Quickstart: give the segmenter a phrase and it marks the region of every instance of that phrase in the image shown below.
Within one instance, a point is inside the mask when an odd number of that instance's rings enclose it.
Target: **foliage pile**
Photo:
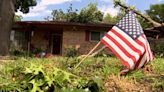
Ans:
[[[90,92],[89,87],[91,87],[94,82],[95,81],[90,81],[86,78],[84,78],[80,77],[68,72],[56,67],[61,65],[58,63],[53,62],[49,62],[49,60],[41,59],[45,62],[41,62],[41,60],[39,59],[32,59],[30,63],[25,59],[21,59],[16,61],[18,63],[12,62],[4,63],[5,66],[2,66],[1,70],[2,70],[1,74],[0,91],[16,91],[20,92],[24,91],[39,92],[53,92],[51,91],[58,92]],[[45,63],[47,61],[50,63]],[[19,64],[19,65],[16,64],[20,63]],[[7,66],[6,68],[4,67]],[[8,81],[9,80],[11,81]]]
[[[17,92],[28,91],[35,92],[39,91],[44,92],[53,92],[51,91],[58,92],[101,92],[122,91],[160,91],[164,90],[164,79],[163,81],[164,75],[163,73],[164,69],[163,67],[164,63],[163,58],[157,58],[155,61],[148,65],[144,68],[137,71],[133,71],[128,74],[129,75],[124,76],[120,76],[119,73],[121,68],[123,68],[122,64],[120,62],[117,58],[113,57],[91,57],[89,58],[75,70],[72,70],[73,68],[77,63],[79,61],[77,57],[56,57],[47,59],[43,58],[38,59],[36,58],[27,58],[29,59],[21,58],[20,57],[14,62],[1,62],[0,69],[0,91],[19,91]]]

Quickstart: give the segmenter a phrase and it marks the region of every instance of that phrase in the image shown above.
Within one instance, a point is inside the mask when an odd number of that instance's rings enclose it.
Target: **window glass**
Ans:
[[[91,41],[99,41],[100,39],[100,32],[91,32]]]
[[[93,31],[89,31],[87,36],[87,34],[86,33],[86,38],[89,38],[88,41],[100,41],[103,36],[104,36],[106,32],[101,32]]]
[[[105,32],[100,32],[100,40],[103,36],[104,38]]]
[[[91,32],[90,35],[90,41],[100,41],[103,36],[104,36],[104,32]]]

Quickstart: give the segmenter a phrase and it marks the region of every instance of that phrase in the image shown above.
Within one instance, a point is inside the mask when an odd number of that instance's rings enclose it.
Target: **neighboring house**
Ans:
[[[35,49],[40,49],[43,51],[54,54],[59,55],[66,55],[67,51],[67,48],[71,47],[75,48],[78,52],[78,54],[85,54],[89,52],[100,40],[108,30],[112,28],[113,24],[92,24],[72,23],[68,22],[50,21],[24,21],[20,22],[15,22],[15,23],[11,32],[11,36],[10,38],[12,42],[11,47],[12,45],[12,48],[16,47],[17,48],[21,48],[25,50],[32,51],[37,50]],[[106,50],[108,54],[109,52],[110,54],[109,50]],[[152,33],[156,35],[156,32]],[[102,46],[98,47],[101,48]]]

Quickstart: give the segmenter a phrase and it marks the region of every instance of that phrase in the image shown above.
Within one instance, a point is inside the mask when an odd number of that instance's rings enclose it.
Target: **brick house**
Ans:
[[[48,21],[24,21],[22,22],[15,22],[15,23],[11,32],[11,38],[10,36],[11,41],[12,45],[11,43],[12,48],[15,47],[19,47],[25,50],[32,51],[39,48],[40,49],[47,52],[58,55],[66,55],[66,49],[71,46],[72,47],[78,50],[78,54],[85,54],[89,52],[89,50],[93,48],[98,42],[101,38],[108,30],[112,28],[113,24],[90,24],[74,23],[66,22],[52,21],[54,22]],[[109,54],[110,50],[104,50],[108,52]]]
[[[15,22],[15,23],[11,32],[12,35],[14,35],[14,37],[11,36],[12,44],[11,46],[19,46],[19,47],[24,49],[25,50],[29,50],[27,49],[33,50],[38,48],[50,53],[60,55],[64,55],[66,54],[66,50],[68,47],[72,47],[78,50],[78,54],[86,54],[90,49],[94,47],[104,34],[106,32],[114,25],[108,24],[85,24],[77,23],[63,22],[55,21],[51,22],[43,21],[25,21],[23,22]]]

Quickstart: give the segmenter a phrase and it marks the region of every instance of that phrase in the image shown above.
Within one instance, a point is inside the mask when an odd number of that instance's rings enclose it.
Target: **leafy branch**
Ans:
[[[148,21],[153,24],[154,27],[164,27],[164,23],[160,23],[154,20],[149,16],[148,15],[144,15],[138,11],[131,7],[126,5],[126,4],[121,3],[121,1],[119,0],[114,0],[114,3],[116,7],[119,6],[122,8],[126,10],[133,10],[135,13]]]

